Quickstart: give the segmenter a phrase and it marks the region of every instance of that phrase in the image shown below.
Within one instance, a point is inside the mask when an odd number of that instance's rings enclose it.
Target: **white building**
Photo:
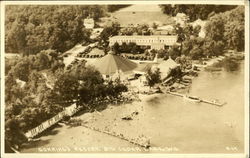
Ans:
[[[84,24],[85,28],[89,29],[93,29],[95,24],[94,19],[92,18],[87,18],[85,19],[84,20]]]
[[[131,42],[135,43],[140,46],[151,46],[151,49],[155,49],[159,50],[160,49],[164,49],[167,45],[167,47],[172,46],[177,43],[177,36],[175,35],[157,35],[145,36],[140,35],[136,36],[114,36],[109,39],[109,45],[112,46],[117,42],[120,46],[123,43],[131,43]]]

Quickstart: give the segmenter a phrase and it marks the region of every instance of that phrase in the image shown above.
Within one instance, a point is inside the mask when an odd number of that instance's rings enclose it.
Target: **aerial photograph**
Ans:
[[[4,6],[4,72],[3,76],[4,88],[4,153],[128,153],[201,154],[205,153],[214,154],[239,154],[245,152],[245,93],[245,68],[245,60],[245,5],[205,4],[148,4],[74,4],[70,5],[50,4],[43,5],[37,4],[28,5],[18,4]]]

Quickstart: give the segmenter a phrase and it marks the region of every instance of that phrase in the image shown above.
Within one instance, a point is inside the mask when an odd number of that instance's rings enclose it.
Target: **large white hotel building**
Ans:
[[[147,36],[143,35],[137,35],[135,36],[116,36],[110,37],[109,41],[109,45],[112,46],[117,42],[120,45],[125,42],[126,43],[134,42],[135,43],[140,46],[150,46],[152,50],[153,49],[159,50],[160,49],[164,49],[164,48],[173,46],[174,44],[178,44],[177,41],[177,35],[151,35]]]

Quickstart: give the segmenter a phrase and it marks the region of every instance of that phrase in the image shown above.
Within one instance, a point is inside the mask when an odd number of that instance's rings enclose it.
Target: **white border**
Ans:
[[[1,55],[0,53],[1,59],[1,106],[1,152],[1,157],[14,157],[12,158],[21,157],[35,157],[39,158],[50,157],[52,156],[52,154],[19,154],[2,154],[4,151],[4,54],[4,23],[5,9],[5,5],[13,5],[17,4],[24,5],[45,5],[49,4],[60,5],[72,5],[83,4],[87,5],[96,4],[148,4],[205,4],[215,4],[238,5],[245,5],[245,66],[245,110],[245,138],[244,136],[245,142],[245,152],[241,154],[180,154],[108,154],[104,153],[98,154],[72,154],[68,153],[64,154],[57,154],[53,152],[53,156],[63,158],[69,157],[69,156],[74,158],[79,157],[92,157],[111,158],[118,157],[122,158],[129,157],[142,157],[147,158],[151,157],[166,158],[164,157],[173,158],[245,158],[249,157],[249,2],[246,0],[216,0],[218,1],[212,0],[208,1],[202,0],[187,0],[183,1],[179,0],[174,1],[172,0],[165,1],[115,1],[117,2],[111,1],[8,1],[0,2],[1,6]]]
[[[245,4],[247,0],[207,0],[209,1],[203,0],[171,0],[159,1],[141,0],[133,1],[129,0],[117,1],[110,1],[100,0],[92,1],[84,0],[82,1],[5,1],[1,3],[4,3],[5,5],[18,4],[27,5],[42,4],[42,5],[46,4],[65,5],[63,4],[67,5],[86,4],[84,5],[98,4],[102,5],[103,4],[153,4],[151,3],[156,4],[216,4],[235,5],[243,5]]]

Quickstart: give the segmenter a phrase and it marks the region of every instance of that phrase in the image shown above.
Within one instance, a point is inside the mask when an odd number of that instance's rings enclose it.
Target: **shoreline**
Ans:
[[[157,101],[161,93],[155,93],[150,95],[144,94],[138,94],[140,101],[133,101],[130,103],[122,103],[118,105],[110,104],[107,105],[105,109],[99,112],[100,111],[96,111],[89,113],[89,112],[82,114],[78,116],[72,117],[73,120],[79,120],[83,123],[93,127],[98,127],[97,129],[101,131],[107,131],[111,133],[114,133],[114,135],[118,135],[122,134],[123,137],[129,140],[133,140],[137,139],[136,141],[140,139],[138,138],[141,134],[135,135],[137,134],[128,134],[122,130],[120,130],[126,127],[126,130],[133,130],[130,125],[138,125],[138,121],[136,118],[143,114],[143,110],[146,103],[152,101]],[[76,126],[72,126],[68,124],[69,125],[65,125],[59,129],[56,129],[62,133],[64,129],[65,131],[65,127],[74,129],[75,127],[75,130],[80,129],[87,128],[80,125]],[[138,112],[138,116],[136,116],[132,120],[126,121],[128,120],[122,120],[121,118],[127,115],[127,116],[132,114],[134,112]],[[83,137],[90,140],[89,135],[92,135],[97,132],[90,129],[88,129],[88,134],[83,136],[82,133],[80,137],[81,139]],[[176,91],[178,92],[183,91],[185,92],[190,87],[192,83],[190,83],[190,85],[183,89],[179,90]],[[105,134],[98,133],[100,134],[102,138],[108,136],[108,134],[103,133]],[[105,143],[105,139],[101,140],[98,140]],[[218,59],[217,58],[212,61],[217,61],[218,63]],[[133,142],[132,144],[128,142],[129,145],[133,145]],[[108,138],[111,139],[118,139],[116,138]],[[143,135],[143,131],[142,130],[141,135]],[[53,138],[53,135],[49,136]],[[25,147],[23,150],[26,151]],[[125,141],[123,140],[118,140],[121,141]],[[135,146],[139,147],[136,144]],[[99,144],[99,142],[95,143]],[[123,142],[123,143],[127,144],[127,143]],[[94,141],[93,144],[95,144]],[[205,70],[200,70],[203,71]],[[165,95],[165,90],[164,93]],[[42,135],[41,138],[43,137]],[[122,138],[117,138],[120,139]],[[120,125],[120,129],[119,128]]]

